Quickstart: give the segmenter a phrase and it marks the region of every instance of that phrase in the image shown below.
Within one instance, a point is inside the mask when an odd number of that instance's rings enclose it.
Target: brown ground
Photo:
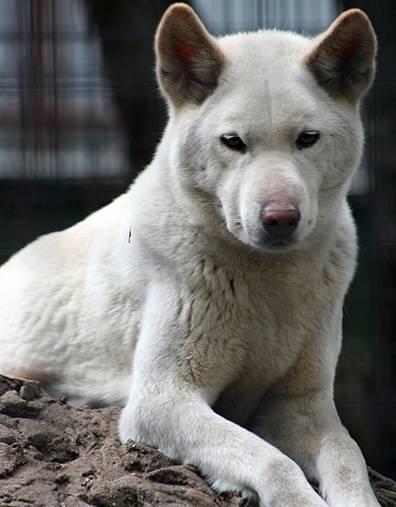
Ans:
[[[177,465],[155,450],[143,445],[131,443],[120,445],[116,435],[116,422],[119,411],[115,408],[92,409],[88,408],[74,409],[62,400],[52,398],[41,389],[37,383],[0,376],[0,506],[18,507],[37,506],[63,506],[67,507],[100,506],[156,506],[161,505],[176,506],[211,507],[242,506],[244,502],[239,495],[215,495],[193,467]],[[396,507],[396,484],[372,471],[371,477],[382,506]]]

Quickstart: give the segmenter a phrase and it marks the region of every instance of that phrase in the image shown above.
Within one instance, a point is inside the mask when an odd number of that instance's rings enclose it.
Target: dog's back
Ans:
[[[123,271],[122,260],[116,256],[128,242],[128,195],[123,195],[104,208],[92,214],[88,218],[64,231],[52,233],[39,238],[9,259],[0,269],[0,369],[2,373],[37,379],[50,386],[60,393],[67,393],[73,398],[89,401],[121,403],[126,400],[131,360],[134,344],[133,317],[137,310],[130,285],[124,290],[126,277],[131,275]],[[97,385],[98,378],[103,378],[103,384]]]

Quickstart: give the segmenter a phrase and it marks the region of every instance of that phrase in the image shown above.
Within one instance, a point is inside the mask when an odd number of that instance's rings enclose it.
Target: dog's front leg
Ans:
[[[196,465],[218,490],[237,489],[258,493],[262,507],[324,507],[325,503],[310,486],[302,471],[294,462],[272,446],[250,432],[216,414],[210,407],[221,389],[217,384],[223,381],[221,373],[198,383],[184,377],[192,357],[185,354],[185,343],[189,338],[180,307],[171,296],[175,291],[170,287],[159,287],[150,289],[134,361],[132,384],[129,399],[120,419],[120,434],[122,441],[133,439],[155,446],[171,457],[179,461]],[[202,364],[208,361],[208,357],[202,357]]]
[[[359,447],[342,424],[336,411],[330,389],[297,396],[281,394],[266,397],[263,401],[257,415],[252,423],[252,430],[279,448],[300,465],[309,478],[319,482],[321,493],[330,507],[380,507],[369,482],[366,464]]]

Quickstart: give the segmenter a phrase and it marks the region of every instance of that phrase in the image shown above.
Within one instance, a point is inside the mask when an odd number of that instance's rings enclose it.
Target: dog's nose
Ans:
[[[269,206],[263,208],[260,215],[261,220],[265,230],[273,237],[279,239],[285,239],[292,235],[297,227],[301,217],[300,211],[292,205],[286,208],[278,208]]]

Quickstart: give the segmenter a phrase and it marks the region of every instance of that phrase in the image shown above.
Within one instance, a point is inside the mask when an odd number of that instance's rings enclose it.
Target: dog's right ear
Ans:
[[[197,104],[202,103],[213,91],[217,85],[220,73],[225,61],[225,57],[214,39],[207,31],[196,14],[187,4],[177,3],[169,7],[163,16],[157,30],[155,44],[157,75],[160,86],[165,95],[169,97],[174,106],[179,107],[188,101]]]
[[[375,70],[375,60],[377,45],[375,32],[366,14],[358,9],[350,9],[339,16],[323,34],[313,40],[313,44],[305,58],[305,62],[318,82],[322,86],[334,97],[344,97],[355,103],[367,90],[371,84]]]

